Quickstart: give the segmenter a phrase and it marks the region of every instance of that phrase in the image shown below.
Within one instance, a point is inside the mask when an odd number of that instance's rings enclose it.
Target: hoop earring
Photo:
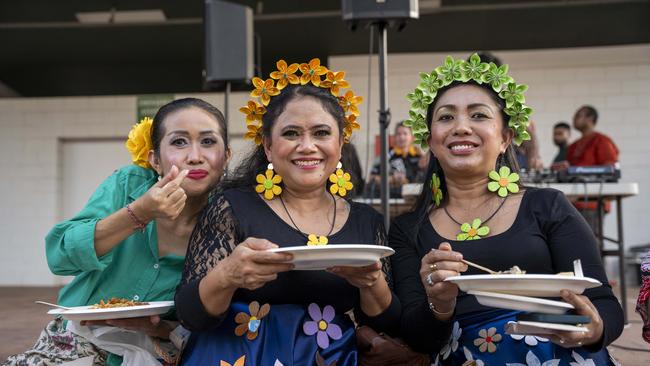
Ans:
[[[339,161],[337,165],[336,170],[333,174],[330,175],[329,180],[332,184],[329,189],[331,193],[343,197],[352,189],[354,185],[351,181],[351,177],[349,173],[342,171],[342,163]]]
[[[274,172],[272,163],[269,163],[266,170],[264,174],[258,174],[256,177],[257,184],[255,188],[257,193],[264,193],[264,198],[267,200],[272,200],[275,196],[279,196],[282,192],[282,188],[278,185],[282,182],[282,177]]]

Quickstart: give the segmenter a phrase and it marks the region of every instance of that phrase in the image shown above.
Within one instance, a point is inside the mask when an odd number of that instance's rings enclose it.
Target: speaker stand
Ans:
[[[387,231],[390,226],[390,197],[389,180],[388,159],[388,136],[387,131],[390,124],[391,117],[390,110],[386,107],[387,101],[387,29],[388,23],[384,21],[379,21],[371,25],[377,27],[379,40],[378,50],[379,62],[379,105],[380,149],[380,169],[381,205],[384,216],[385,228]]]

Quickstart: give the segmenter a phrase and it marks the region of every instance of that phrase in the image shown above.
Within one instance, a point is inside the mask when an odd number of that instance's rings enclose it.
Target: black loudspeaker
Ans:
[[[214,0],[205,0],[205,17],[204,21],[205,31],[205,82],[214,89],[227,82],[246,82],[254,76],[253,17],[252,9],[242,5]]]
[[[342,8],[343,20],[348,21],[357,21],[394,20],[419,19],[418,0],[342,0]]]

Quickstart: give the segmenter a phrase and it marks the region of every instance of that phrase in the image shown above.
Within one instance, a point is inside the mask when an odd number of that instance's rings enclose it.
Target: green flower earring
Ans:
[[[506,197],[510,193],[515,193],[519,192],[519,187],[517,183],[519,180],[519,176],[517,173],[511,172],[510,168],[506,166],[502,166],[497,174],[496,170],[489,171],[489,177],[492,181],[488,182],[488,190],[492,192],[496,192],[501,197]]]
[[[432,191],[432,201],[434,202],[435,206],[440,206],[443,196],[443,194],[440,188],[440,183],[441,185],[440,179],[435,172],[434,174],[433,172],[431,179],[430,184]]]

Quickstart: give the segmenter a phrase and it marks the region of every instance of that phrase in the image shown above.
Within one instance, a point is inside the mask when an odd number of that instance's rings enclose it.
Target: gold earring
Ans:
[[[334,173],[330,175],[329,179],[332,184],[330,187],[330,192],[333,194],[337,194],[343,197],[353,188],[353,183],[349,180],[351,180],[350,174],[342,170],[342,163],[339,161],[337,165],[336,170]]]
[[[282,193],[282,189],[279,185],[282,181],[282,177],[274,172],[272,163],[269,163],[265,172],[265,174],[259,174],[255,177],[258,184],[255,188],[257,193],[264,193],[264,198],[268,200],[273,200],[274,196],[278,196]]]

